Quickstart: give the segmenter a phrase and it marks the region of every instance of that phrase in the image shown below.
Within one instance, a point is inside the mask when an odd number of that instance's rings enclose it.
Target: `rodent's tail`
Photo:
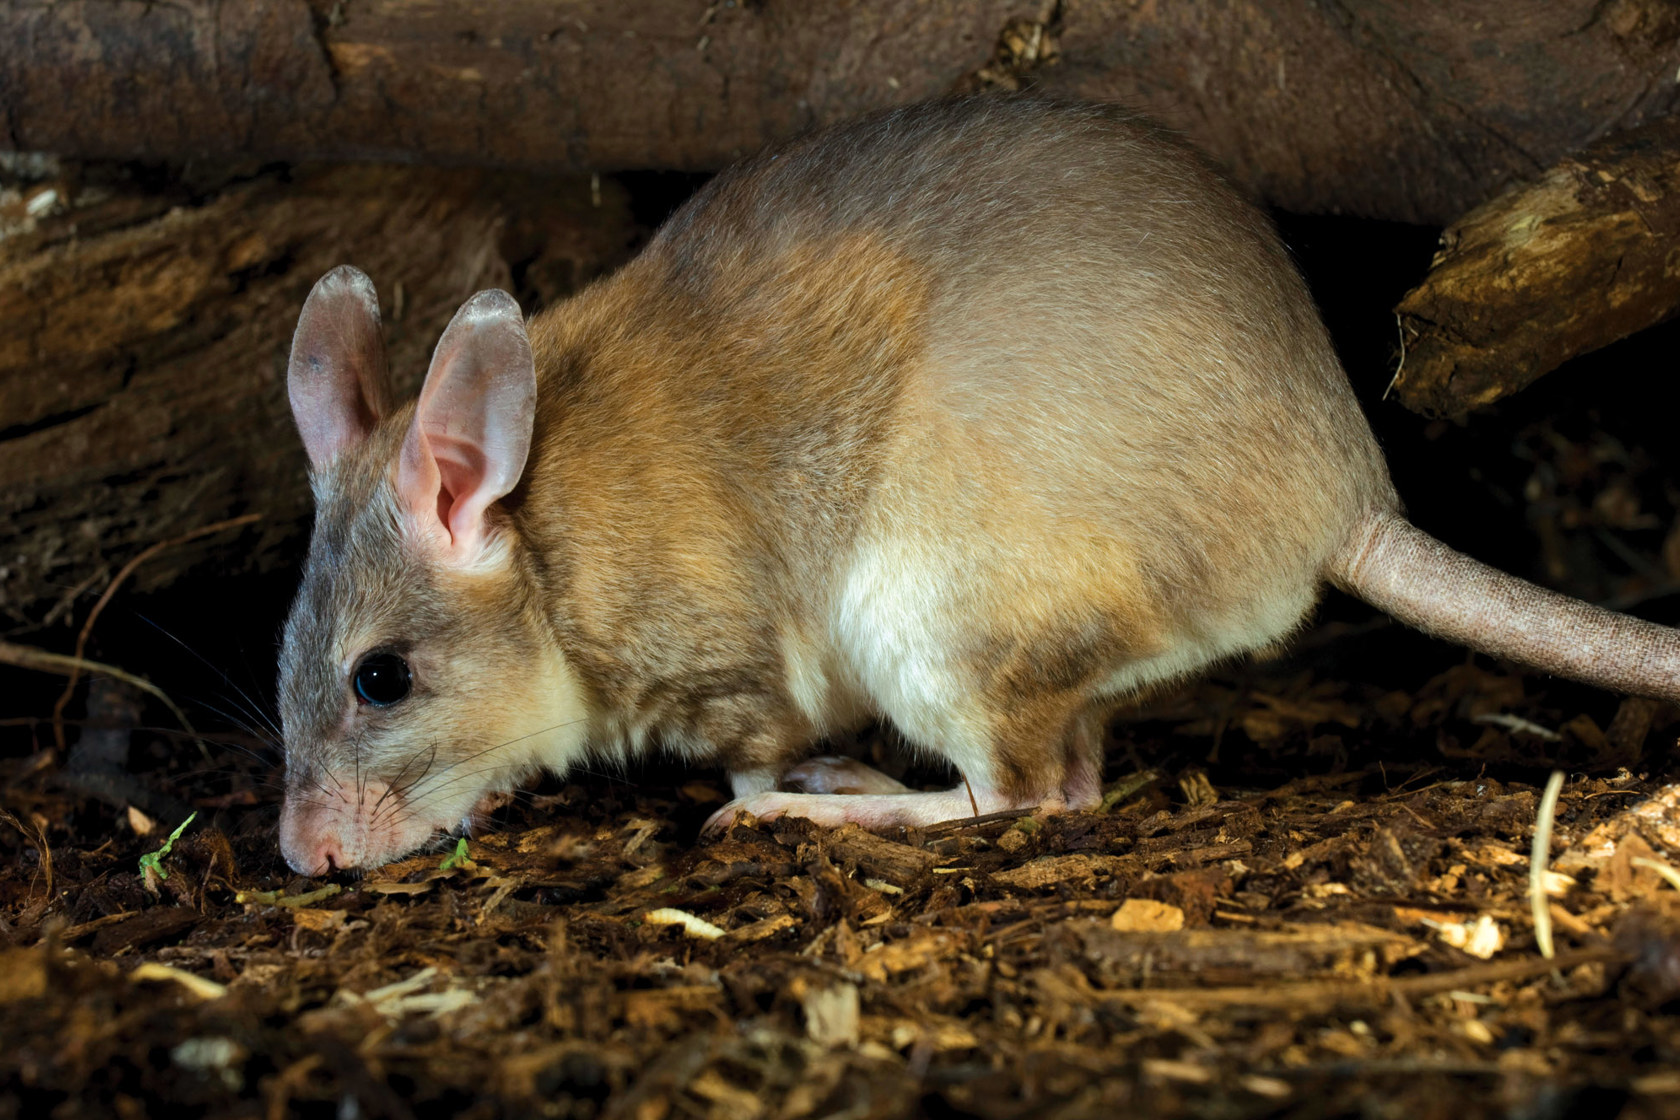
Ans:
[[[1380,511],[1366,515],[1328,566],[1327,575],[1338,586],[1405,623],[1430,634],[1551,673],[1621,693],[1680,701],[1680,631],[1611,611],[1553,592],[1488,566],[1447,547],[1394,512]]]

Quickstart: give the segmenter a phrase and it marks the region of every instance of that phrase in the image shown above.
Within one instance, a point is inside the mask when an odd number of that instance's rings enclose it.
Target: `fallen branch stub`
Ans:
[[[1564,362],[1673,317],[1680,309],[1680,120],[1667,119],[1609,138],[1559,163],[1537,180],[1513,189],[1475,209],[1446,230],[1429,275],[1398,306],[1405,357],[1394,386],[1402,402],[1416,412],[1459,416],[1517,391]]]

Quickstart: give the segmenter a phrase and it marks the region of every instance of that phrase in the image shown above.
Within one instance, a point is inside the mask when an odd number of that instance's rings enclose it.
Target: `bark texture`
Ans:
[[[1555,165],[1537,180],[1510,190],[1469,213],[1447,229],[1429,274],[1398,306],[1405,356],[1394,388],[1404,405],[1426,414],[1460,416],[1515,392],[1570,359],[1673,317],[1680,309],[1680,119],[1668,119],[1604,140]]]
[[[1172,5],[1113,0],[880,0],[814,5],[788,0],[456,0],[67,0],[0,7],[0,145],[76,156],[158,160],[193,157],[352,158],[577,170],[714,169],[773,140],[829,120],[958,88],[1029,84],[1049,93],[1130,102],[1193,136],[1260,196],[1281,207],[1444,224],[1514,180],[1530,178],[1594,138],[1671,112],[1680,62],[1680,7],[1671,0],[1549,0],[1545,3],[1278,0]]]
[[[588,181],[538,182],[475,171],[343,166],[298,172],[290,181],[268,173],[197,196],[126,186],[45,183],[0,205],[0,483],[0,624],[35,622],[146,546],[247,511],[266,515],[233,547],[224,536],[165,552],[139,572],[141,587],[169,582],[213,554],[219,564],[261,568],[287,557],[310,512],[304,458],[289,416],[284,381],[289,342],[303,298],[319,275],[340,262],[356,263],[376,279],[399,390],[416,388],[439,332],[464,298],[480,288],[517,286],[550,299],[624,255],[633,230],[621,198],[608,184],[596,208]],[[78,195],[82,201],[56,217],[48,212]]]

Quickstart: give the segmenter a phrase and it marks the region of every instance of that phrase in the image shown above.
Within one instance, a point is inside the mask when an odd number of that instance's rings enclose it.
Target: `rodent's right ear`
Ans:
[[[320,469],[343,450],[360,442],[391,408],[392,393],[375,286],[363,271],[343,264],[320,278],[306,300],[294,335],[288,369],[288,393],[294,418],[312,466]]]

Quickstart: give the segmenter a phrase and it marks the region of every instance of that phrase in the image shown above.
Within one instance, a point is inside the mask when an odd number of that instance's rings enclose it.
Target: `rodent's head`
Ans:
[[[503,291],[481,292],[463,305],[441,338],[417,403],[394,409],[373,284],[347,265],[321,278],[305,304],[293,343],[287,382],[292,408],[309,457],[317,511],[304,577],[283,636],[279,694],[287,763],[286,794],[280,829],[281,850],[293,868],[305,875],[387,862],[470,820],[482,804],[577,749],[582,739],[583,695],[551,637],[525,551],[504,505],[522,475],[531,442],[536,387],[531,352],[517,304]]]

